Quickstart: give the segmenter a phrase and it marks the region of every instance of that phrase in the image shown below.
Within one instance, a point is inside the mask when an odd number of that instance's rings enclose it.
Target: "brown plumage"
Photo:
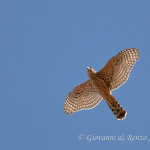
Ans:
[[[64,106],[65,113],[69,114],[71,113],[72,114],[77,111],[85,109],[90,109],[94,107],[99,104],[102,99],[104,99],[116,117],[117,119],[121,120],[126,117],[127,112],[126,112],[116,100],[110,92],[116,89],[126,82],[133,67],[139,57],[139,50],[134,48],[130,48],[132,49],[126,49],[120,52],[115,56],[110,59],[104,67],[103,69],[98,72],[96,72],[93,68],[89,67],[87,67],[87,71],[89,78],[89,80],[73,89],[67,96],[66,99]]]

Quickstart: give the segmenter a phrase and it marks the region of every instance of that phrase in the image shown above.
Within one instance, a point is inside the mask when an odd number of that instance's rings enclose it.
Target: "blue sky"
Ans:
[[[84,1],[78,0],[12,0],[1,0],[0,3],[0,150],[42,150],[63,149],[67,150],[86,149],[112,149],[110,148],[121,149],[149,149],[150,143],[148,140],[135,141],[127,140],[128,136],[147,136],[150,140],[150,120],[149,113],[150,99],[149,95],[150,71],[149,63],[150,49],[150,0],[128,0],[124,1],[116,0],[88,0]],[[98,106],[91,110],[87,111],[81,111],[71,116],[64,115],[64,102],[67,94],[76,86],[82,83],[88,79],[86,71],[86,66],[91,66],[97,71],[101,69],[109,59],[123,49],[134,47],[140,49],[141,57],[131,72],[129,80],[121,87],[112,93],[118,101],[128,113],[126,119],[119,121],[115,118],[104,100]],[[94,136],[116,136],[116,141],[103,141],[93,140],[89,143],[87,139],[89,135]],[[118,140],[118,136],[125,136],[125,141]],[[81,140],[77,139],[80,134],[86,139]]]

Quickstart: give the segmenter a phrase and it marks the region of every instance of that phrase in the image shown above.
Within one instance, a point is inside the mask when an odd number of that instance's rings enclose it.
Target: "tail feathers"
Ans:
[[[116,100],[114,97],[113,98],[112,97],[110,101],[106,101],[108,105],[118,120],[123,120],[126,116],[127,113],[122,107]]]

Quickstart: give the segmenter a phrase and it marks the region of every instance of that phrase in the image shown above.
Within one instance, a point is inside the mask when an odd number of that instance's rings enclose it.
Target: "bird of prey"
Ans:
[[[76,87],[67,95],[66,100],[64,104],[64,109],[65,113],[69,114],[73,114],[74,112],[86,109],[91,109],[95,107],[97,105],[104,99],[118,120],[123,120],[126,116],[127,113],[123,108],[116,100],[112,94],[111,92],[116,89],[118,88],[126,82],[132,69],[134,65],[137,61],[140,56],[139,55],[139,50],[134,48],[130,48],[132,49],[126,49],[120,52],[115,56],[110,59],[104,67],[100,71],[96,72],[93,68],[89,67],[87,67],[87,73],[89,77],[89,79],[85,82],[81,84]]]

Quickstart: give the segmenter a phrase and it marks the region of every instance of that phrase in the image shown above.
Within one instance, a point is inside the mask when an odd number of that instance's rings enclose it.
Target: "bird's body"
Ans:
[[[94,69],[90,67],[89,68],[88,66],[87,71],[89,78],[90,81],[97,91],[106,101],[108,105],[114,114],[117,118],[117,119],[121,119],[125,117],[127,113],[118,103],[111,93],[110,89],[109,88],[109,83],[104,80],[96,71],[93,71]]]
[[[108,82],[106,82],[98,75],[96,71],[94,73],[93,71],[94,69],[90,67],[87,68],[87,74],[88,72],[89,79],[92,85],[96,88],[98,93],[105,99],[107,98],[110,93],[109,90],[109,85],[106,83]]]
[[[127,49],[122,51],[108,61],[104,68],[98,72],[96,72],[93,68],[89,67],[87,67],[87,73],[89,77],[89,80],[82,84],[78,86],[72,91],[68,94],[65,103],[65,107],[64,109],[67,114],[71,113],[71,114],[77,111],[84,109],[90,109],[96,106],[102,99],[103,98],[106,102],[118,120],[125,118],[125,117],[127,113],[119,104],[111,93],[113,90],[119,87],[127,80],[131,70],[133,67],[139,56],[139,52],[140,51],[133,48],[131,49]]]

